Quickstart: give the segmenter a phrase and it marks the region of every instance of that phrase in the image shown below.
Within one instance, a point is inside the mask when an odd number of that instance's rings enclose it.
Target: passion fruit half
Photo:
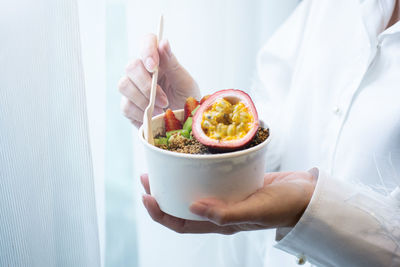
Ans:
[[[231,89],[221,90],[213,94],[204,101],[200,106],[193,117],[192,130],[193,135],[199,142],[213,150],[220,151],[231,151],[238,150],[250,143],[257,133],[259,125],[258,114],[253,102],[248,94],[240,90]]]

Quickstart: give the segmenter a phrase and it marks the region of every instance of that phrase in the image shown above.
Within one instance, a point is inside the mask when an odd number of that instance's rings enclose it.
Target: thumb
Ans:
[[[160,67],[161,71],[165,71],[174,70],[179,66],[179,62],[177,60],[175,56],[172,52],[170,44],[168,40],[164,39],[159,44],[158,53],[159,51],[160,63]]]
[[[242,223],[252,223],[260,221],[260,213],[264,210],[266,205],[268,205],[265,198],[262,198],[256,193],[244,200],[233,204],[228,204],[222,201],[217,199],[211,198],[200,200],[192,204],[190,207],[190,211],[200,216],[205,217],[216,224],[221,226]]]
[[[152,34],[147,34],[149,35],[144,36],[141,41],[141,49],[140,56],[145,67],[149,72],[153,72],[159,64],[160,59],[159,58],[159,53],[157,49],[157,39],[156,35]]]

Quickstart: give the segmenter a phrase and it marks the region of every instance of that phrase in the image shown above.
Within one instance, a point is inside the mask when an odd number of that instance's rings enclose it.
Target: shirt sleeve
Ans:
[[[277,242],[276,247],[289,253],[305,259],[314,264],[325,266],[400,266],[400,191],[397,187],[389,196],[382,195],[362,185],[338,180],[328,175],[324,172],[320,172],[314,194],[305,212],[294,228],[277,228],[276,236]]]
[[[277,170],[279,166],[279,127],[279,119],[282,107],[290,88],[293,74],[304,36],[309,11],[311,7],[311,0],[305,0],[300,3],[294,11],[272,36],[259,52],[257,59],[257,77],[254,81],[250,93],[258,111],[260,119],[264,119],[270,129],[275,129],[271,134],[271,142],[269,145],[268,159],[269,165],[268,171],[273,171]]]

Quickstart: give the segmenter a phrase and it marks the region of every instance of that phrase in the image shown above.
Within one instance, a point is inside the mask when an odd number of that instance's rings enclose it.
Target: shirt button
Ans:
[[[297,256],[297,264],[300,265],[304,265],[306,262],[306,258],[304,254],[299,254],[301,255]]]
[[[340,108],[338,106],[334,106],[332,109],[332,112],[337,115],[340,113]]]

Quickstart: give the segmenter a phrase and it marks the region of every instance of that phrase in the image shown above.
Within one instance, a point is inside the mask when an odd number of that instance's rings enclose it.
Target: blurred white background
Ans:
[[[143,162],[142,149],[137,139],[137,132],[123,116],[120,110],[120,97],[117,87],[118,81],[124,74],[127,63],[138,55],[140,39],[144,34],[156,31],[159,15],[165,14],[165,38],[169,38],[173,52],[198,82],[204,94],[220,89],[231,88],[249,89],[255,77],[256,57],[258,50],[297,5],[297,0],[274,1],[270,0],[206,0],[202,1],[150,0],[77,0],[77,10],[75,1],[61,0],[36,0],[35,8],[41,15],[39,21],[50,28],[43,36],[26,35],[29,40],[16,47],[11,43],[0,51],[0,61],[20,49],[33,54],[10,65],[2,64],[8,68],[9,80],[20,79],[21,84],[11,85],[20,90],[29,90],[34,97],[37,92],[50,92],[56,88],[71,86],[84,83],[85,87],[91,154],[93,164],[101,258],[104,266],[143,266],[147,267],[170,266],[202,266],[263,266],[265,250],[270,246],[265,237],[274,233],[265,232],[242,233],[232,236],[206,235],[179,235],[152,222],[141,204],[142,189],[139,184],[139,174],[146,171],[148,166]],[[32,9],[30,0],[0,1],[1,12],[15,17],[7,21],[8,17],[0,16],[0,35],[13,34],[13,26],[24,25],[29,32]],[[24,81],[47,72],[50,67],[57,75],[43,76],[49,83],[28,84]],[[59,85],[59,77],[70,73],[58,73],[61,65],[71,71],[75,70],[72,81]],[[38,61],[24,77],[18,77],[18,69],[25,61]],[[84,118],[83,107],[79,109],[70,108],[69,113]],[[54,65],[46,65],[41,54],[34,54],[40,48]],[[53,39],[55,49],[44,49],[51,38],[59,38],[57,33],[65,39]],[[44,113],[32,127],[46,121],[52,114]],[[41,98],[43,107],[55,105],[51,98]],[[81,55],[82,63],[79,57],[58,56],[67,49],[73,55]],[[85,240],[96,248],[98,239],[94,236]],[[48,220],[39,225],[44,232],[52,222]],[[81,126],[82,135],[75,138],[85,141],[86,128]],[[64,17],[79,24],[79,34],[73,26]],[[88,176],[88,202],[90,207],[90,181]],[[26,101],[24,108],[28,111],[33,103]],[[43,190],[39,187],[37,192],[32,191],[32,195],[41,195]],[[8,86],[7,80],[0,81],[0,86]],[[49,145],[49,149],[57,155],[58,151]],[[63,14],[54,22],[54,14]],[[83,154],[84,160],[90,160],[90,155]],[[8,12],[6,8],[14,9],[15,15]],[[48,169],[54,170],[57,166],[49,164]],[[13,88],[1,88],[5,93]],[[69,39],[71,34],[80,38]],[[5,117],[0,117],[0,125]],[[54,179],[49,171],[49,179]],[[46,203],[51,211],[51,203]],[[150,166],[160,168],[169,166]],[[18,15],[23,17],[17,22]],[[56,60],[62,58],[62,64]],[[26,165],[26,173],[30,171]]]
[[[203,1],[155,0],[144,1],[140,0],[107,0],[95,1],[82,1],[80,13],[84,63],[85,68],[89,110],[96,115],[92,116],[92,127],[99,127],[97,141],[105,143],[104,152],[98,147],[99,152],[105,153],[105,179],[106,243],[105,258],[106,266],[146,266],[262,266],[264,252],[267,246],[264,233],[246,233],[233,236],[203,235],[204,236],[179,235],[152,222],[141,204],[142,189],[138,182],[139,174],[145,172],[148,166],[143,161],[143,151],[136,137],[136,132],[122,116],[119,107],[119,94],[117,90],[117,83],[124,73],[124,69],[130,60],[138,56],[141,37],[147,33],[156,31],[159,15],[164,13],[165,21],[164,38],[169,39],[172,48],[178,59],[196,79],[204,94],[223,88],[231,88],[250,89],[255,76],[256,58],[259,49],[296,6],[299,1],[293,0],[276,1],[268,0],[256,0],[252,1],[234,0]],[[105,118],[105,123],[95,123],[96,117]],[[91,146],[101,147],[100,143]],[[163,168],[168,166],[151,166]],[[104,107],[97,106],[100,102]],[[104,2],[105,8],[100,6]]]
[[[179,235],[152,222],[141,204],[142,189],[139,183],[139,174],[145,172],[148,166],[143,160],[143,151],[136,137],[137,131],[122,117],[119,105],[120,101],[117,85],[129,61],[138,56],[141,36],[156,31],[159,15],[164,13],[165,21],[164,38],[169,39],[172,48],[178,59],[196,79],[204,94],[223,88],[232,88],[249,89],[255,77],[256,57],[259,49],[296,6],[299,1],[293,0],[276,1],[268,0],[257,0],[251,1],[235,0],[203,1],[155,0],[144,1],[140,0],[87,0],[79,2],[83,60],[85,73],[90,121],[92,141],[95,163],[97,158],[97,174],[101,177],[104,169],[105,189],[105,266],[262,266],[264,252],[268,245],[265,237],[266,233],[245,233],[233,236],[203,235]],[[168,166],[151,166],[163,168]]]

